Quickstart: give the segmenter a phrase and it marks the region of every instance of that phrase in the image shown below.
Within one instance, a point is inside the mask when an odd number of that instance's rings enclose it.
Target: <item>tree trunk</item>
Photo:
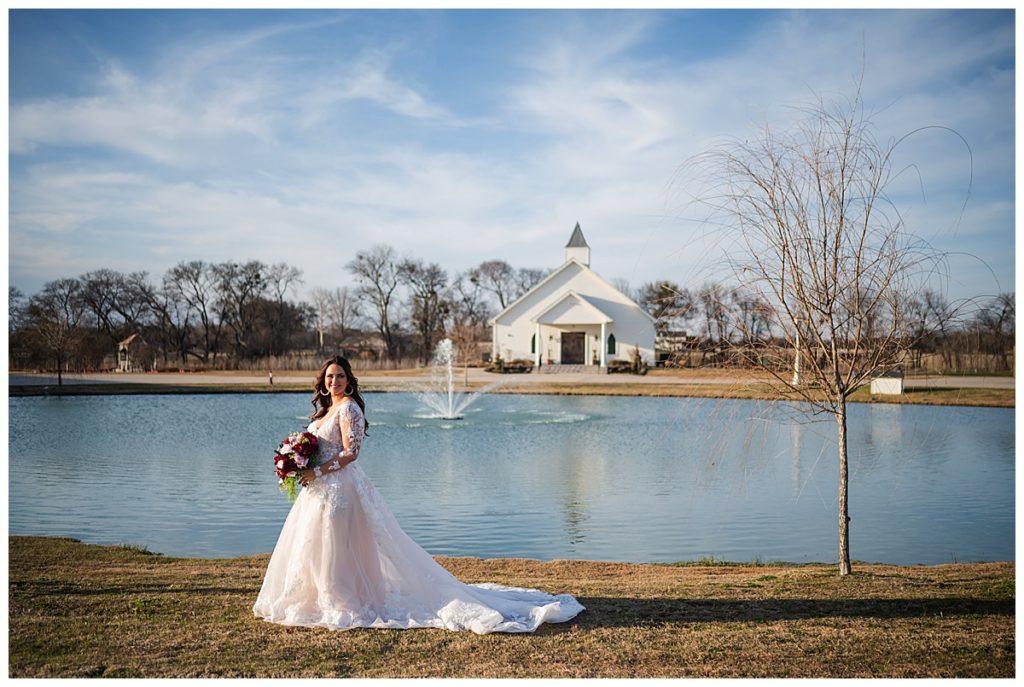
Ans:
[[[835,415],[837,424],[837,433],[839,456],[839,493],[838,506],[839,528],[839,576],[849,575],[851,571],[849,542],[848,477],[847,422],[847,408],[845,398],[839,401],[838,411]]]

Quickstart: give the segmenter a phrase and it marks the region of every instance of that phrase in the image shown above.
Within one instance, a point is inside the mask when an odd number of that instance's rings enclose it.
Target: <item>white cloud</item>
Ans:
[[[232,142],[265,139],[268,133],[266,123],[245,109],[246,99],[229,92],[210,102],[179,99],[168,92],[159,81],[149,82],[113,65],[104,83],[107,87],[101,94],[82,98],[60,98],[13,104],[10,109],[10,147],[13,154],[28,154],[40,146],[87,146],[122,151],[162,165],[175,166],[200,164],[214,154],[223,153]]]
[[[69,155],[65,163],[31,164],[11,179],[12,275],[41,275],[46,244],[75,230],[92,239],[73,256],[76,265],[161,272],[183,258],[288,260],[305,271],[308,286],[350,283],[343,265],[358,251],[382,241],[455,272],[499,256],[518,266],[554,267],[576,220],[593,246],[593,264],[606,278],[626,277],[636,284],[655,278],[699,279],[711,265],[720,240],[674,204],[687,190],[671,186],[677,166],[719,138],[756,132],[756,123],[786,124],[794,117],[788,105],[847,90],[859,73],[862,35],[868,36],[865,92],[872,106],[887,106],[879,115],[882,136],[897,135],[920,122],[950,124],[971,138],[976,164],[976,192],[960,232],[988,236],[1008,213],[1006,191],[987,198],[980,188],[1013,173],[1013,158],[1002,149],[1012,127],[1011,72],[981,71],[970,80],[952,75],[1008,48],[998,40],[964,39],[940,22],[923,31],[915,14],[784,13],[733,51],[687,63],[635,57],[658,26],[644,15],[603,15],[594,23],[588,13],[556,34],[531,36],[513,83],[480,82],[470,86],[503,93],[502,108],[469,119],[399,67],[402,46],[382,44],[357,54],[308,59],[298,51],[267,50],[268,41],[303,28],[287,25],[239,34],[186,38],[159,57],[152,72],[113,59],[91,96],[11,103],[11,152],[32,163],[42,148],[82,147],[103,152],[102,159]],[[963,166],[954,141],[907,149],[929,180],[928,202],[907,211],[914,220],[932,225],[962,203]],[[403,125],[377,129],[380,111],[396,114]],[[123,250],[103,254],[104,236],[118,236]],[[33,262],[39,269],[17,272],[13,265]],[[985,138],[993,125],[1001,137]]]
[[[600,178],[605,199],[616,186],[625,200],[613,208],[594,203],[600,218],[618,220],[617,232],[648,225],[655,246],[639,259],[653,267],[664,262],[666,244],[678,246],[676,269],[695,274],[704,273],[717,258],[716,242],[703,239],[706,228],[694,221],[669,225],[643,222],[641,216],[659,211],[654,189],[664,192],[673,167],[718,138],[757,135],[759,123],[787,127],[799,113],[790,107],[819,94],[827,99],[853,88],[859,75],[861,49],[867,53],[864,93],[870,108],[895,103],[877,117],[881,139],[898,136],[922,124],[944,124],[958,128],[972,141],[975,157],[975,193],[962,223],[956,223],[968,188],[969,160],[961,142],[948,134],[942,143],[914,147],[904,159],[920,166],[926,199],[900,198],[912,228],[937,240],[940,250],[953,250],[964,232],[1007,232],[1012,226],[970,220],[991,215],[977,190],[983,173],[1006,193],[1005,172],[1012,171],[1012,157],[1005,152],[1006,132],[993,142],[987,139],[992,126],[1012,130],[1011,72],[987,72],[966,81],[955,74],[1000,50],[1006,55],[1012,47],[1012,31],[1001,36],[1010,39],[994,48],[975,39],[960,39],[941,22],[942,31],[921,35],[921,15],[881,13],[858,15],[852,23],[824,13],[789,14],[748,41],[742,50],[717,58],[666,69],[605,55],[607,63],[591,60],[576,65],[558,57],[564,50],[559,44],[535,60],[538,78],[512,92],[514,100],[553,141],[546,153],[550,168],[580,182]],[[652,145],[634,145],[638,129]],[[663,200],[684,189],[670,189]],[[623,180],[637,181],[632,190]]]
[[[363,99],[399,114],[414,118],[429,119],[450,119],[449,113],[443,108],[431,103],[419,92],[407,85],[395,80],[388,72],[388,60],[380,51],[371,51],[363,56],[349,71],[338,94],[339,100]]]
[[[350,62],[309,69],[261,54],[261,40],[311,26],[289,25],[250,32],[239,36],[211,36],[202,45],[186,38],[187,49],[177,46],[171,52],[182,59],[158,59],[160,66],[154,74],[136,73],[128,66],[109,58],[91,96],[46,99],[15,103],[10,108],[10,152],[23,155],[35,151],[38,146],[90,146],[119,150],[162,165],[181,167],[218,166],[241,151],[277,146],[290,137],[296,119],[308,127],[326,122],[340,105],[363,100],[403,116],[418,119],[429,119],[453,125],[460,123],[443,108],[429,101],[422,93],[389,75],[389,59],[383,51],[373,50]]]

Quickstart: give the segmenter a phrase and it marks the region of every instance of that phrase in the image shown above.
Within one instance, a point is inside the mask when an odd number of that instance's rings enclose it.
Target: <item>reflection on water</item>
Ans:
[[[835,425],[829,417],[812,422],[792,406],[738,400],[493,395],[481,397],[458,422],[426,419],[413,394],[371,394],[368,398],[370,430],[360,461],[411,536],[434,554],[643,561],[690,560],[705,556],[737,560],[835,561],[837,471]],[[290,505],[274,484],[271,455],[281,437],[305,425],[305,394],[10,398],[10,532],[18,534],[59,534],[99,543],[131,542],[174,555],[229,556],[271,551]],[[881,405],[850,406],[851,540],[854,559],[899,563],[1014,559],[1013,410]]]

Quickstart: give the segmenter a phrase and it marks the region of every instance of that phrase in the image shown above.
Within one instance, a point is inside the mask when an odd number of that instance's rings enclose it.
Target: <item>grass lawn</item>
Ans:
[[[959,564],[913,567],[855,564],[853,576],[839,579],[834,566],[701,564],[664,565],[506,559],[438,558],[440,563],[467,582],[489,581],[575,594],[588,609],[568,624],[547,625],[531,635],[477,635],[436,630],[356,630],[347,632],[277,626],[254,618],[251,609],[270,555],[222,559],[170,558],[132,548],[86,545],[67,538],[9,537],[9,672],[11,677],[669,677],[1013,677],[1015,657],[1014,563]]]
[[[542,384],[494,389],[491,393],[631,396],[670,397],[725,398],[767,400],[780,400],[780,394],[766,384],[751,383],[735,384],[656,384],[629,383],[613,384],[589,383],[582,385],[553,382]],[[1015,407],[1014,389],[956,388],[909,388],[901,395],[872,395],[868,387],[861,387],[849,398],[852,403],[888,403],[934,405],[996,407]],[[801,400],[797,395],[793,394],[789,400]]]

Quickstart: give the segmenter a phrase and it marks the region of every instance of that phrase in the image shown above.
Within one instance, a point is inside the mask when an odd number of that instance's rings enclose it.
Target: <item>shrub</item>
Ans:
[[[514,359],[505,363],[505,372],[510,373],[528,373],[532,372],[534,365],[533,361],[528,359]]]
[[[628,373],[632,372],[632,363],[629,361],[616,359],[608,362],[607,367],[607,371],[609,374],[622,373]]]
[[[637,351],[633,356],[631,360],[626,360],[618,359],[609,361],[607,365],[607,373],[612,374],[620,373],[644,375],[648,372],[648,367]]]
[[[526,359],[516,359],[505,361],[501,358],[497,357],[492,365],[486,368],[490,372],[505,374],[514,373],[529,373],[533,371],[534,364],[532,360]]]

